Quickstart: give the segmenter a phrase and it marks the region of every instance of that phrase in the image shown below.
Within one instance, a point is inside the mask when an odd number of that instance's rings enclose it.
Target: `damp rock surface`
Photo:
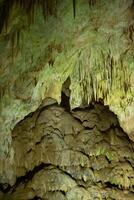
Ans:
[[[52,104],[42,105],[36,112],[32,113],[16,125],[12,133],[12,145],[14,149],[14,161],[10,168],[12,172],[12,181],[2,182],[0,186],[1,190],[0,195],[0,199],[21,200],[30,200],[34,199],[51,200],[134,200],[134,144],[123,131],[120,127],[117,118],[109,109],[109,108],[99,103],[97,103],[87,108],[83,109],[78,108],[70,112],[53,102]]]

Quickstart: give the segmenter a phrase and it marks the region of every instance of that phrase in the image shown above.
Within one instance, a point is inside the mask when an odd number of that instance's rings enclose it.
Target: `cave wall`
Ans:
[[[86,108],[78,108],[71,111],[58,105],[55,100],[48,98],[40,107],[36,112],[32,113],[16,125],[12,132],[12,145],[14,149],[14,157],[12,165],[9,164],[0,180],[1,183],[0,188],[0,199],[21,200],[41,199],[46,200],[102,200],[130,200],[134,199],[134,144],[120,126],[116,115],[109,110],[108,106],[105,106],[101,103],[94,103]],[[9,174],[7,176],[7,170]]]
[[[91,101],[97,101],[102,98],[105,105],[109,105],[111,110],[117,115],[121,126],[128,135],[130,139],[134,141],[134,49],[134,11],[133,0],[97,0],[94,5],[90,5],[87,0],[81,0],[77,1],[76,10],[76,19],[73,18],[72,5],[72,0],[59,1],[57,13],[57,17],[51,15],[45,23],[41,12],[39,8],[36,10],[35,21],[30,27],[22,10],[18,7],[14,9],[9,20],[9,25],[6,32],[3,32],[0,36],[0,176],[1,182],[6,182],[15,179],[13,167],[16,156],[16,152],[12,138],[12,131],[15,125],[26,116],[37,109],[47,97],[52,97],[60,104],[61,100],[62,88],[65,81],[70,77],[70,100],[69,104],[72,109],[78,107],[84,107],[89,105]],[[19,36],[19,46],[18,43],[18,34]]]

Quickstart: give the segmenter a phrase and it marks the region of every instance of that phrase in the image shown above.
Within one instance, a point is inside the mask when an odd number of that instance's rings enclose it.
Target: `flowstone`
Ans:
[[[51,104],[42,105],[36,112],[32,113],[16,125],[12,133],[12,145],[15,152],[13,164],[10,167],[10,171],[12,168],[12,178],[9,182],[1,183],[1,189],[4,193],[0,192],[0,199],[6,198],[12,200],[29,200],[33,199],[54,200],[97,200],[130,200],[134,199],[134,144],[123,131],[120,127],[117,118],[109,109],[109,108],[100,103],[95,103],[86,108],[81,109],[77,108],[72,111],[68,111],[64,108],[60,106],[54,101],[51,100]]]

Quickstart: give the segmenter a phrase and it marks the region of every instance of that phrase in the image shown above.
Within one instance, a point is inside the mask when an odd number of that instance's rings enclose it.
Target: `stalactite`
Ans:
[[[73,0],[73,11],[74,17],[75,19],[76,11],[76,0]]]
[[[3,28],[8,26],[8,22],[10,15],[11,12],[14,6],[20,6],[21,9],[25,11],[25,15],[26,14],[28,18],[29,24],[33,22],[35,13],[35,7],[37,6],[41,6],[43,11],[43,12],[45,19],[48,15],[52,15],[55,14],[56,2],[58,1],[54,0],[9,0],[3,0],[0,5],[0,33],[2,32]]]

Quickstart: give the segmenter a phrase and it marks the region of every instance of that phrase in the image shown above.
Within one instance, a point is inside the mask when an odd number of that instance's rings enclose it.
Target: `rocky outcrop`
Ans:
[[[14,159],[13,164],[9,167],[11,173],[9,177],[3,176],[1,179],[1,188],[0,199],[21,200],[43,199],[44,200],[96,200],[94,199],[103,200],[130,200],[134,199],[134,144],[123,131],[120,127],[117,118],[109,109],[109,108],[100,103],[95,103],[86,108],[81,109],[79,108],[70,111],[58,105],[53,99],[47,103],[45,102],[36,112],[32,113],[16,125],[12,133],[12,145],[14,149]]]

